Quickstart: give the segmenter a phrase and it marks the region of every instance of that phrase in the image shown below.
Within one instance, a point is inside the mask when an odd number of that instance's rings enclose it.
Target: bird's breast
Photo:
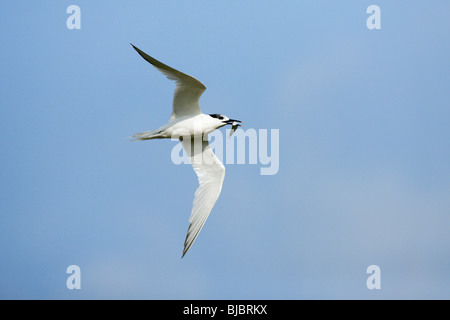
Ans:
[[[182,136],[189,136],[193,137],[198,136],[202,136],[208,134],[217,129],[217,127],[206,118],[205,115],[202,114],[197,116],[185,119],[178,121],[171,126],[166,130],[166,134],[173,138],[177,139]]]

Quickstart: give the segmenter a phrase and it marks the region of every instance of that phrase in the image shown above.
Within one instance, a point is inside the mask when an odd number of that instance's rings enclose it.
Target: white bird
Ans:
[[[208,134],[219,128],[229,124],[232,125],[232,133],[242,121],[231,119],[221,114],[203,114],[200,109],[199,104],[200,97],[206,88],[201,82],[194,78],[170,67],[153,58],[131,44],[136,51],[145,59],[171,80],[176,81],[176,88],[174,93],[172,113],[167,124],[157,129],[136,134],[131,137],[135,140],[148,140],[152,139],[177,138],[181,141],[184,149],[189,157],[194,170],[198,177],[199,186],[195,193],[192,210],[189,220],[189,226],[186,237],[182,257],[186,254],[196,239],[218,198],[221,192],[226,169],[212,151],[208,142]]]

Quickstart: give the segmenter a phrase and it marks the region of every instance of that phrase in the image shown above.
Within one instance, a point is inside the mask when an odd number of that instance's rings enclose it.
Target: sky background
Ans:
[[[450,299],[450,102],[450,40],[450,1],[225,1],[221,0],[165,1],[5,1],[0,2],[0,299]],[[222,113],[245,122],[245,129],[280,129],[279,173],[272,176],[260,175],[261,164],[228,164],[222,193],[200,235],[187,255],[180,260],[197,179],[190,165],[174,165],[169,157],[176,142],[163,140],[130,143],[128,137],[137,132],[154,129],[169,121],[174,85],[142,59],[128,43],[132,43],[163,62],[200,80],[208,87],[199,102],[204,113]],[[81,290],[66,289],[67,267],[74,264],[81,267]],[[73,3],[81,8],[81,30],[68,30],[66,8]],[[373,3],[381,8],[381,30],[368,30],[366,8]],[[381,290],[368,290],[366,267],[377,264],[381,270]]]

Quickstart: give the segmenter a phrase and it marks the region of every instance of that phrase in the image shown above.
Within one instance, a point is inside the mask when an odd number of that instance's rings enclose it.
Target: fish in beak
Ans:
[[[228,124],[232,126],[232,128],[230,132],[230,138],[232,135],[236,130],[239,126],[243,126],[240,124],[244,122],[238,120],[232,119],[230,119],[226,121],[226,124]]]

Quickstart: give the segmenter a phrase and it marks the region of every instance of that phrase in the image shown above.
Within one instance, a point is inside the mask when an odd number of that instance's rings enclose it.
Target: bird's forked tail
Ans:
[[[134,134],[134,135],[130,137],[133,138],[131,141],[137,141],[155,139],[159,139],[163,138],[162,131],[158,130],[150,130],[152,131],[148,131]]]

